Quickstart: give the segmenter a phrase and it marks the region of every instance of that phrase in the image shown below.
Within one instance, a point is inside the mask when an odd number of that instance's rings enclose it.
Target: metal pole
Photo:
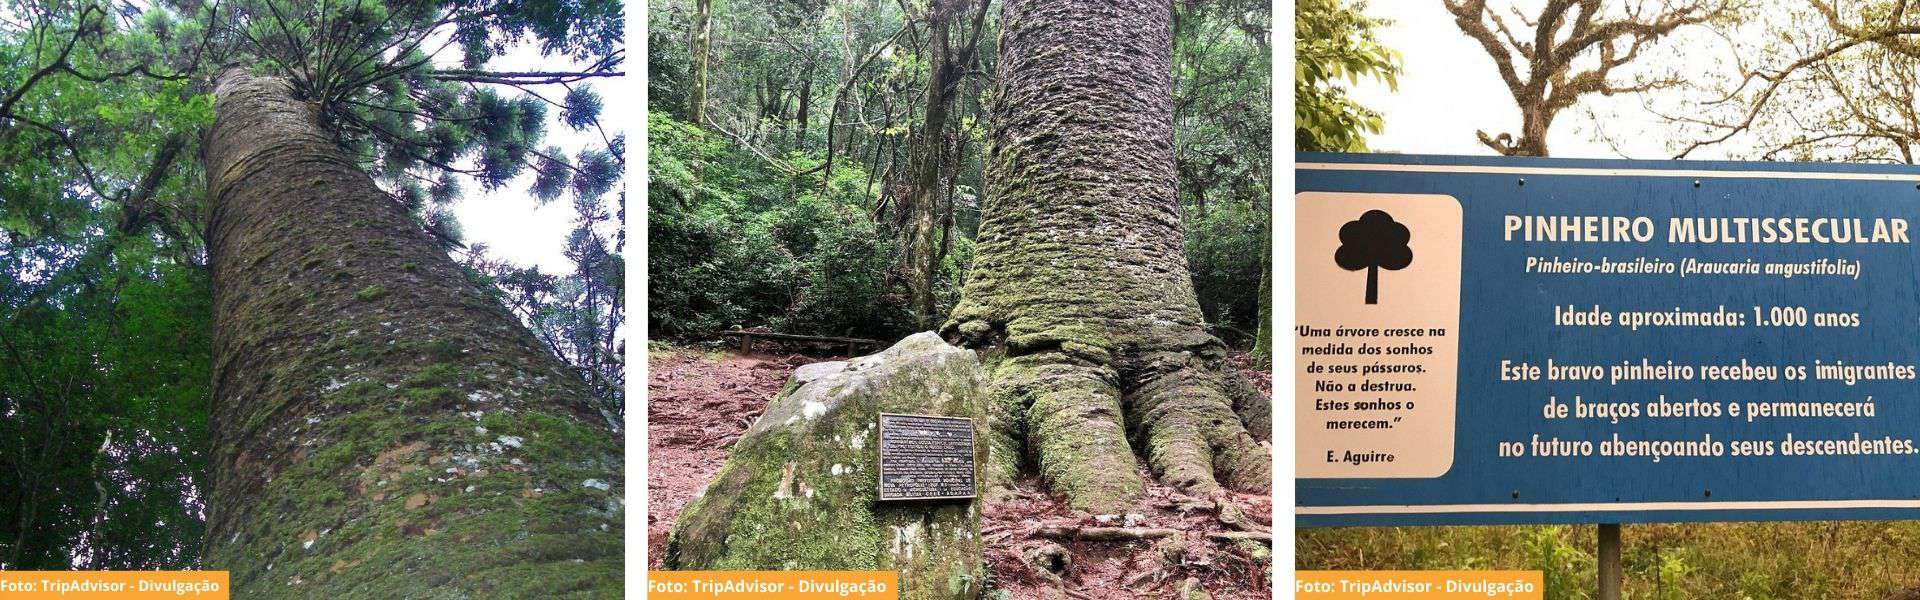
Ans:
[[[1619,524],[1598,524],[1598,591],[1597,600],[1620,600],[1623,578],[1620,556],[1621,537]]]
[[[1657,590],[1656,600],[1665,600],[1664,587],[1664,571],[1659,568],[1662,563],[1660,559],[1660,550],[1657,544],[1654,550],[1654,558],[1655,570],[1657,578]]]

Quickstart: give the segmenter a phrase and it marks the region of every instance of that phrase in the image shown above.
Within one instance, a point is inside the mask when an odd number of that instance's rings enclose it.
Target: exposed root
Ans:
[[[1101,542],[1127,542],[1170,537],[1180,535],[1182,531],[1165,528],[1123,527],[1086,527],[1066,525],[1047,525],[1034,530],[1034,536],[1055,539],[1062,539]]]
[[[1072,566],[1072,558],[1065,548],[1057,544],[1048,543],[1032,547],[1022,553],[1023,562],[1041,579],[1057,584],[1062,582],[1061,576]]]
[[[1092,365],[1055,351],[1009,357],[995,367],[994,383],[1011,396],[1010,404],[1023,407],[1025,440],[1038,471],[1054,490],[1068,497],[1071,506],[1094,513],[1119,512],[1133,505],[1141,496],[1143,488],[1122,423],[1120,395],[1112,368]],[[1012,445],[1010,441],[1001,440],[997,444]]]
[[[1241,540],[1252,540],[1264,542],[1270,545],[1272,542],[1272,534],[1265,532],[1240,531],[1238,532],[1207,532],[1206,537],[1211,540],[1228,543],[1235,542]]]
[[[1198,579],[1190,577],[1183,582],[1180,587],[1179,596],[1182,600],[1212,600],[1212,596],[1201,586]]]
[[[1236,410],[1236,395],[1260,395],[1221,359],[1217,345],[1203,345],[1189,351],[1147,353],[1114,365],[1105,349],[1072,342],[1023,349],[1031,353],[1008,356],[1002,347],[990,361],[992,462],[989,466],[989,484],[1003,487],[1029,468],[1041,474],[1053,490],[1067,497],[1072,507],[1095,514],[1124,512],[1141,498],[1144,483],[1136,472],[1136,447],[1156,477],[1190,495],[1208,497],[1227,489],[1261,493],[1271,490],[1269,447],[1255,439]],[[1237,517],[1224,515],[1229,525]]]
[[[1226,394],[1231,398],[1233,410],[1240,418],[1248,434],[1258,441],[1268,442],[1272,441],[1272,396],[1261,391],[1247,378],[1230,374],[1221,378]],[[1232,370],[1225,367],[1218,367],[1228,371]]]
[[[990,354],[988,380],[995,390],[997,454],[1020,457],[1075,509],[1106,515],[1135,509],[1158,478],[1200,497],[1223,489],[1270,490],[1270,454],[1259,440],[1271,436],[1265,400],[1228,376],[1224,345],[1207,330],[1186,262],[1174,150],[1169,3],[1145,0],[1009,0],[1003,5],[1000,71],[1011,74],[996,91],[993,139],[985,167],[989,184],[972,262],[961,297],[941,331],[952,342]],[[1022,471],[1018,462],[995,459],[995,483],[1004,484]],[[1136,454],[1145,456],[1151,475],[1142,476]]]
[[[1222,500],[1214,503],[1217,520],[1228,527],[1242,531],[1266,532],[1270,531],[1269,527],[1248,518],[1238,504]]]
[[[1058,544],[1046,543],[1026,549],[1021,555],[1022,561],[1030,572],[1045,586],[1033,591],[1038,593],[1038,600],[1061,600],[1080,597],[1069,594],[1065,586],[1065,576],[1071,568],[1073,563],[1071,554]]]
[[[1238,491],[1265,492],[1271,489],[1270,450],[1255,440],[1234,410],[1232,401],[1225,392],[1232,374],[1222,373],[1220,365],[1206,364],[1185,352],[1157,354],[1142,371],[1150,374],[1130,393],[1129,428],[1144,447],[1150,468],[1163,481],[1189,494],[1211,495],[1220,491],[1222,485]]]
[[[987,497],[982,531],[998,588],[1011,592],[1011,598],[1034,599],[1055,597],[1051,591],[1061,588],[1099,598],[1177,598],[1180,584],[1188,577],[1197,577],[1206,591],[1219,600],[1255,600],[1269,597],[1265,583],[1271,579],[1271,548],[1259,540],[1215,540],[1205,534],[1230,531],[1217,520],[1218,504],[1236,506],[1227,510],[1257,524],[1269,521],[1270,497],[1231,493],[1205,499],[1183,494],[1149,476],[1141,465],[1135,468],[1147,485],[1146,496],[1133,512],[1119,515],[1090,515],[1070,509],[1061,495],[1046,493],[1039,478],[1029,476]],[[1056,585],[1033,572],[1024,556],[1032,547],[1058,544],[1071,554],[1072,564]],[[1096,541],[1082,538],[1081,531],[1107,538],[1102,529],[1171,530],[1176,534],[1163,537],[1142,536],[1137,540]]]

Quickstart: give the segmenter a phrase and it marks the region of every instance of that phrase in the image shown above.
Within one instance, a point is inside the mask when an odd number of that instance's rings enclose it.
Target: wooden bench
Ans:
[[[848,357],[857,355],[860,348],[880,348],[883,344],[880,340],[825,336],[815,336],[758,331],[731,330],[722,332],[719,336],[739,338],[741,353],[752,353],[754,339],[758,339],[838,346],[845,345]]]

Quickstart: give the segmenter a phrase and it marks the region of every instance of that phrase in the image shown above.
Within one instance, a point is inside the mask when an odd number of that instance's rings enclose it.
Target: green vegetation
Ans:
[[[649,118],[649,247],[650,325],[660,334],[692,336],[736,326],[769,326],[782,331],[888,337],[911,327],[904,302],[887,296],[887,270],[898,248],[869,217],[872,198],[858,192],[868,175],[856,166],[837,168],[831,186],[793,185],[779,172],[767,169],[759,158],[716,135],[656,111]],[[949,265],[948,277],[957,279],[960,269]]]
[[[1352,101],[1342,86],[1356,84],[1363,78],[1376,78],[1395,86],[1400,69],[1398,52],[1381,44],[1374,32],[1388,23],[1365,15],[1365,3],[1340,0],[1302,0],[1296,8],[1295,52],[1295,144],[1299,151],[1336,151],[1357,152],[1367,150],[1364,134],[1380,133],[1384,124],[1381,115]]]
[[[719,3],[711,5],[712,44],[707,47],[704,77],[690,41],[703,13],[695,0],[670,0],[649,6],[649,326],[654,335],[686,339],[732,328],[766,327],[781,332],[890,339],[938,326],[957,301],[973,257],[986,185],[983,172],[1000,6],[981,1],[938,0],[927,5],[831,1],[800,3]],[[1264,3],[1241,0],[1177,1],[1174,51],[1175,151],[1189,262],[1204,313],[1218,335],[1243,346],[1256,332],[1270,223],[1271,155],[1270,17]],[[934,315],[931,324],[919,326],[913,300],[915,252],[932,252]],[[914,211],[926,211],[935,222],[937,244],[915,245]],[[945,97],[929,97],[926,87],[937,73],[952,89]],[[703,98],[701,123],[688,123],[693,98]]]
[[[1627,525],[1622,528],[1622,561],[1625,574],[1624,597],[1649,599],[1746,598],[1757,600],[1812,598],[1878,600],[1891,597],[1914,582],[1912,566],[1920,556],[1913,541],[1920,538],[1920,523],[1863,521],[1857,522],[1742,523]],[[1333,528],[1300,530],[1295,542],[1297,569],[1539,569],[1545,573],[1547,599],[1590,599],[1595,588],[1596,532],[1594,526],[1486,526],[1472,527]]]
[[[175,264],[101,269],[90,274],[89,281],[43,302],[0,317],[0,432],[0,464],[33,467],[33,477],[1,487],[0,563],[55,568],[169,568],[193,564],[203,528],[199,503],[181,501],[207,488],[207,436],[209,283],[204,274]],[[0,279],[0,291],[20,289],[16,280]]]
[[[282,0],[110,2],[63,1],[10,3],[0,24],[0,202],[0,569],[131,569],[200,567],[216,469],[231,469],[233,431],[208,431],[223,370],[248,370],[247,361],[213,360],[215,346],[269,348],[298,339],[285,330],[215,328],[216,299],[264,298],[289,311],[314,306],[322,279],[369,306],[405,297],[423,268],[479,282],[588,384],[603,416],[624,411],[620,371],[623,134],[601,128],[595,80],[622,74],[622,3],[616,0],[456,0],[317,3]],[[242,281],[214,277],[221,210],[210,206],[205,134],[215,126],[215,85],[229,67],[285,80],[355,167],[373,177],[397,218],[327,214],[365,236],[243,258],[252,266],[281,260],[273,277]],[[344,408],[336,443],[313,448],[305,469],[351,468],[403,436],[442,439],[449,423],[372,419],[367,409],[444,407],[455,392],[443,384],[392,392],[383,383],[289,369],[266,369],[261,380],[298,389],[294,395],[235,394],[261,403],[235,416],[235,429],[255,431],[275,424],[278,409]],[[572,202],[576,219],[565,250],[574,270],[556,275],[512,266],[462,240],[450,208],[468,189]],[[461,263],[341,264],[348,249],[395,257],[394,234],[429,238]],[[344,492],[296,476],[274,479],[276,499],[298,499],[299,507],[337,505]],[[341,337],[314,344],[360,361],[359,371],[376,371],[399,359],[398,345],[349,344]],[[540,76],[503,63],[515,52],[541,57],[553,66]],[[548,145],[548,131],[565,128],[597,141]],[[263,234],[298,241],[311,219]],[[464,340],[459,352],[487,353],[489,347]],[[445,360],[448,349],[424,349]]]

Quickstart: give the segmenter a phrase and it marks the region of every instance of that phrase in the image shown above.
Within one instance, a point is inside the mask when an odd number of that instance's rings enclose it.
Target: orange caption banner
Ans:
[[[1310,571],[1297,571],[1294,585],[1295,597],[1300,600],[1477,600],[1498,599],[1541,600],[1544,594],[1542,571]]]
[[[900,594],[898,573],[894,571],[649,571],[647,585],[649,600],[837,600],[854,599],[877,600],[897,600]]]
[[[0,571],[0,598],[29,600],[172,599],[226,600],[230,598],[229,575],[228,571]]]

